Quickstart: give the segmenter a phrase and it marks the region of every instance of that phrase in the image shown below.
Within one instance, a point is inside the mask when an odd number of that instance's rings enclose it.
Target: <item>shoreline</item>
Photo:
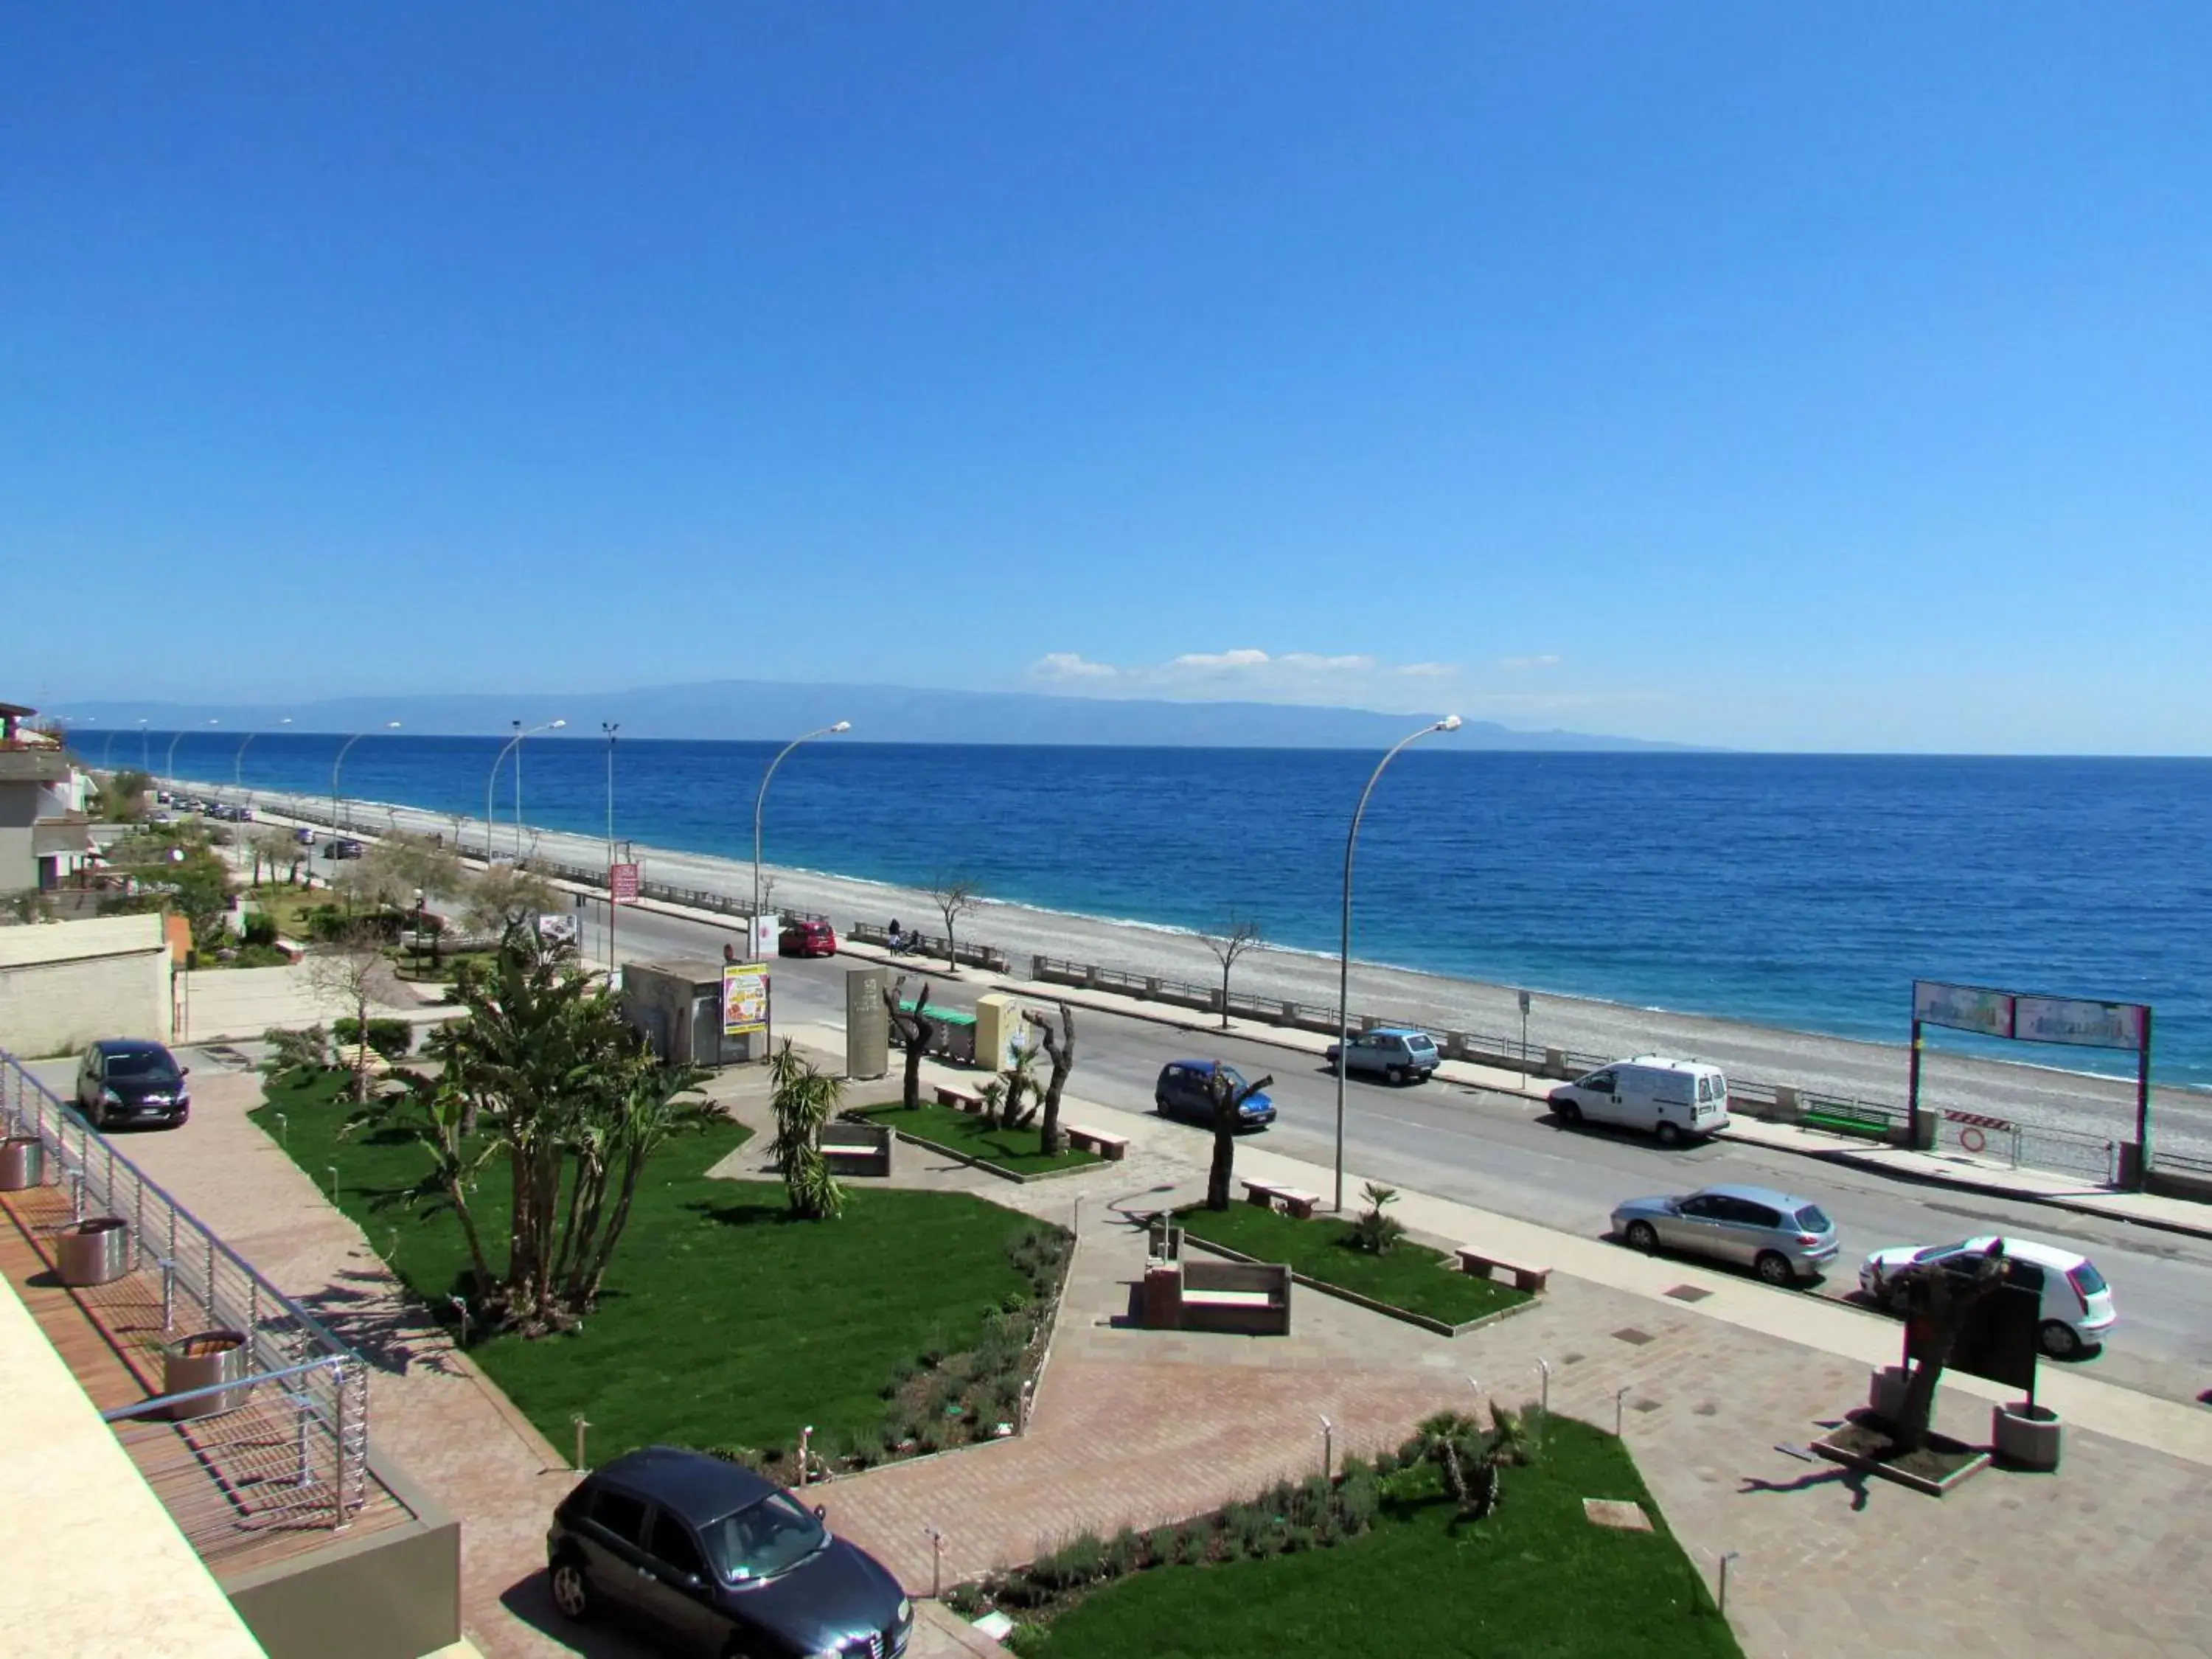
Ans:
[[[1905,1097],[1909,1044],[1810,1032],[1556,993],[1532,991],[1528,1045],[1619,1057],[1654,1051],[1710,1060],[1743,1079],[1794,1085],[1810,1092],[1900,1103]],[[2103,1144],[2135,1139],[2134,1079],[1930,1048],[1923,1051],[1923,1105],[1986,1113],[2020,1124],[2045,1154],[2089,1170],[2104,1161]],[[1202,985],[1220,983],[1220,967],[1196,932],[1134,920],[1100,918],[986,896],[957,928],[961,938],[1004,949],[1018,977],[1027,978],[1036,954]],[[1354,957],[1351,1008],[1419,1024],[1519,1040],[1518,988]],[[857,920],[879,925],[894,915],[936,933],[943,921],[925,892],[898,884],[763,862],[763,891],[769,902],[825,915],[843,931]],[[1336,957],[1262,942],[1237,961],[1231,981],[1237,993],[1333,1007],[1336,998]],[[647,878],[746,900],[752,891],[750,861],[630,842]],[[2212,1097],[2179,1084],[2153,1084],[2153,1146],[2212,1158]],[[376,823],[451,837],[455,816],[397,803],[349,801],[349,818],[371,834]],[[604,860],[605,837],[532,827],[525,831],[530,854],[589,868]],[[325,799],[281,792],[254,792],[273,811],[297,802],[326,811]],[[464,835],[481,832],[482,819],[461,820]],[[226,785],[194,786],[234,794]]]

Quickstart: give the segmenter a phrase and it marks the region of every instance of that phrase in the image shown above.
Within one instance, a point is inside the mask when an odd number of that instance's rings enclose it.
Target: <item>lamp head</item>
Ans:
[[[1460,729],[1462,723],[1462,717],[1457,714],[1449,714],[1437,721],[1431,729],[1441,732],[1452,732]]]
[[[550,723],[549,729],[560,729],[564,728],[567,723],[565,719],[556,719]]]
[[[841,720],[834,724],[830,729],[832,733],[842,733],[848,732],[851,729],[851,722],[844,720]]]

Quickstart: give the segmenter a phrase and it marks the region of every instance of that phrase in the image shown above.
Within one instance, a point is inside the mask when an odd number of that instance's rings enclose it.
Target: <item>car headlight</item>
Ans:
[[[843,1659],[836,1648],[816,1650],[805,1656],[805,1659]]]
[[[910,1599],[902,1595],[897,1603],[895,1612],[895,1622],[904,1625],[912,1618],[913,1606]]]
[[[121,1103],[121,1097],[118,1092],[109,1088],[102,1088],[100,1097],[102,1104],[114,1105]]]

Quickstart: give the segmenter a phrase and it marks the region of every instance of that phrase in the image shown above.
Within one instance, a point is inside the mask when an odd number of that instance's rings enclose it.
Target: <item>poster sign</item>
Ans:
[[[634,862],[612,864],[609,868],[608,890],[613,902],[619,903],[635,903],[640,890],[639,866]]]
[[[578,924],[574,915],[560,913],[540,913],[536,917],[536,929],[542,942],[550,945],[576,946],[579,938]]]
[[[2015,998],[2014,1035],[2023,1040],[2132,1050],[2142,1047],[2146,1008],[2140,1005],[2025,996]]]
[[[725,1036],[734,1036],[765,1030],[768,1017],[768,969],[763,963],[726,963],[723,969],[723,1029]]]
[[[1972,1031],[1996,1037],[2013,1036],[2015,999],[2009,994],[1978,988],[1915,981],[1913,997],[1913,1018],[1922,1023]]]

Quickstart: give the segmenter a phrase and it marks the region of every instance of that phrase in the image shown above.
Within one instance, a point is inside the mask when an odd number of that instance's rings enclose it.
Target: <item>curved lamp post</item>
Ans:
[[[234,787],[242,789],[242,763],[244,754],[254,738],[261,734],[258,731],[247,732],[240,744],[234,756]],[[290,717],[284,717],[280,720],[279,725],[289,725],[292,722]]]
[[[173,733],[165,760],[164,777],[172,787],[176,781],[173,770],[174,757],[177,746],[183,734],[183,729]],[[219,720],[210,719],[207,723],[210,727],[219,725]]]
[[[840,720],[833,725],[805,733],[786,745],[769,763],[757,793],[754,819],[753,889],[750,918],[753,932],[752,945],[757,945],[762,860],[763,809],[768,784],[784,758],[804,743],[823,737],[847,732],[851,729],[849,721]]]
[[[142,770],[150,775],[150,761],[149,729],[149,720],[141,717],[137,722],[142,742]]]
[[[516,750],[517,776],[515,788],[516,815],[515,852],[518,863],[520,860],[522,842],[521,760],[518,747],[526,737],[542,732],[565,727],[565,719],[558,719],[526,730],[520,720],[513,720],[514,733],[495,757],[487,783],[486,834],[486,864],[489,867],[493,859],[493,833],[495,784],[498,772],[509,750]]]
[[[340,770],[346,755],[352,746],[370,732],[364,732],[353,734],[341,747],[333,763],[331,793],[333,828],[338,827],[340,797]],[[395,720],[386,722],[383,727],[374,729],[388,731],[398,729],[402,723]]]
[[[1391,748],[1377,764],[1361,794],[1347,834],[1343,872],[1339,995],[1339,1041],[1335,1074],[1335,1107],[1334,1211],[1343,1213],[1345,1176],[1344,1141],[1346,1088],[1349,1042],[1348,981],[1352,932],[1352,891],[1354,854],[1361,822],[1371,792],[1391,761],[1409,744],[1432,732],[1455,731],[1462,725],[1460,715],[1448,715],[1407,735]]]

